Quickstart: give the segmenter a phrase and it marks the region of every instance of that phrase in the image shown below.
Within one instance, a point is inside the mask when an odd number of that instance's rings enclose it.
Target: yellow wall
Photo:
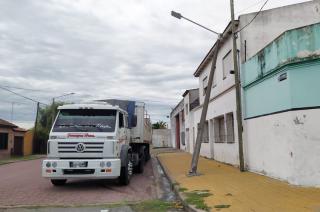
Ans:
[[[32,154],[33,138],[33,131],[31,130],[29,130],[25,133],[24,138],[24,148],[23,153],[26,157],[26,155],[30,155]]]

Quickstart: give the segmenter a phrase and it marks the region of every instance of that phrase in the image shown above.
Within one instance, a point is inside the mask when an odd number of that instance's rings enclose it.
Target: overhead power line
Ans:
[[[240,11],[235,12],[238,14],[239,14],[253,7],[254,7],[259,4],[265,1],[266,0],[261,0],[257,2],[253,4],[252,4],[249,6],[240,10]]]
[[[12,86],[2,85],[2,87],[5,87],[11,89],[9,88],[14,89],[16,89],[29,91],[42,92],[47,92],[49,91],[41,90],[33,89],[18,87]]]
[[[41,102],[33,99],[25,96],[21,94],[15,92],[7,88],[3,87],[0,86],[0,89],[2,89],[14,94],[23,98],[27,99],[36,103],[38,103],[39,102],[40,104],[47,105],[47,104]]]
[[[262,10],[269,0],[266,0],[260,9],[250,21],[250,22],[247,23],[247,24],[237,31],[234,33],[237,33],[241,31],[245,28],[250,25],[259,14]]]

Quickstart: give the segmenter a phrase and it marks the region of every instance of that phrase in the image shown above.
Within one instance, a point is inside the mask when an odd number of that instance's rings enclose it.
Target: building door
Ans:
[[[176,118],[176,148],[179,149],[180,149],[180,126],[179,115],[177,115]]]
[[[14,147],[13,154],[19,156],[23,156],[23,137],[21,136],[15,136],[14,139]]]

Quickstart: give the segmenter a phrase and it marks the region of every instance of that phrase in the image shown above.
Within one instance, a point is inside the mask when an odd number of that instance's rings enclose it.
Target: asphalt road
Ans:
[[[65,186],[59,187],[53,186],[49,180],[41,177],[41,159],[36,160],[17,162],[0,166],[0,208],[11,206],[28,206],[32,205],[39,206],[49,205],[56,206],[88,205],[89,204],[102,204],[129,201],[139,201],[157,198],[157,193],[151,161],[151,160],[146,164],[144,174],[135,174],[131,180],[130,185],[126,186],[119,185],[116,181],[90,180],[70,180]]]

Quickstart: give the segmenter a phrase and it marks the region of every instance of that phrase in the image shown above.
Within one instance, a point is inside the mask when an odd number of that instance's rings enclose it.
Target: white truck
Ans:
[[[150,158],[149,150],[151,142],[151,125],[150,120],[145,115],[145,108],[144,103],[139,103],[132,101],[111,99],[92,103],[80,104],[68,104],[58,107],[58,113],[51,130],[49,136],[47,152],[47,157],[42,163],[42,176],[50,179],[53,185],[59,186],[65,184],[68,179],[76,178],[95,179],[113,179],[118,178],[120,183],[124,185],[128,185],[133,172],[143,173],[144,165]]]

